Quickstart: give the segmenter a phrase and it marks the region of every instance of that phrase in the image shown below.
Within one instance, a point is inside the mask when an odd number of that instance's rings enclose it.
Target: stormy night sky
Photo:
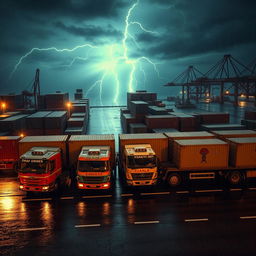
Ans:
[[[30,88],[37,67],[41,69],[41,93],[47,93],[59,90],[70,93],[71,99],[76,88],[82,88],[87,97],[95,104],[100,103],[100,93],[103,104],[124,104],[126,92],[134,90],[146,90],[160,93],[160,97],[178,93],[178,89],[164,88],[162,85],[170,81],[190,65],[194,65],[204,73],[225,54],[230,54],[246,65],[255,58],[256,34],[256,21],[255,16],[256,2],[252,0],[197,0],[193,1],[185,0],[142,0],[138,1],[118,0],[44,0],[40,1],[24,0],[1,0],[1,7],[1,30],[0,52],[2,64],[0,68],[1,84],[0,94],[19,93],[23,90]]]

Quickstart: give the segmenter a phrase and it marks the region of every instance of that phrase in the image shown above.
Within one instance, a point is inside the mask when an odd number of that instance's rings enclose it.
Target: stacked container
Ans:
[[[174,140],[174,162],[176,166],[179,170],[216,170],[224,168],[224,169],[228,167],[229,148],[229,144],[221,140],[217,139],[207,139],[199,140]]]
[[[0,120],[0,131],[5,132],[7,131],[10,132],[11,135],[19,135],[19,133],[23,132],[26,128],[26,124],[25,120],[27,116],[28,115],[17,115],[13,116],[6,118],[2,120]]]
[[[256,137],[256,131],[248,130],[224,130],[216,131],[214,130],[210,132],[214,134],[214,135],[220,139],[225,140],[226,140],[230,138],[234,138],[251,137]]]
[[[55,92],[57,93],[50,94],[46,94],[45,97],[45,101],[46,109],[51,110],[65,110],[66,108],[66,104],[69,100],[69,94],[67,93]]]
[[[149,130],[160,128],[169,128],[178,129],[179,127],[179,122],[178,117],[170,115],[147,115],[145,118],[145,122]]]
[[[67,117],[67,111],[53,111],[48,115],[44,117],[45,123],[45,133],[46,135],[63,134],[65,129]]]
[[[245,129],[245,126],[244,125],[236,124],[213,124],[209,125],[201,125],[201,128],[206,131],[221,130],[241,130]]]
[[[190,115],[182,113],[172,112],[171,114],[177,117],[178,117],[179,125],[178,129],[183,132],[188,131],[195,131],[196,129],[196,118],[192,115]]]

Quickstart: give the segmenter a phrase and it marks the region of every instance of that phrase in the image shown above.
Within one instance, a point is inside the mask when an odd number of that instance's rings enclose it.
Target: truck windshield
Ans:
[[[42,174],[47,172],[46,167],[47,162],[46,161],[36,160],[29,160],[25,159],[27,160],[22,160],[21,163],[20,172],[27,173],[33,173]]]
[[[156,167],[156,156],[128,156],[127,163],[128,161],[128,168],[152,168]]]
[[[97,171],[106,171],[107,164],[106,161],[79,161],[78,164],[78,170],[82,172],[88,172],[92,171],[90,172]]]

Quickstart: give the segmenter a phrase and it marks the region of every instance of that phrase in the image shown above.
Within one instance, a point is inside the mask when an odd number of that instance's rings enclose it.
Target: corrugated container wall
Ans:
[[[147,133],[148,129],[147,131],[147,126],[145,124],[141,123],[131,123],[130,125],[129,123],[129,128],[131,133]]]
[[[58,147],[60,148],[62,152],[63,162],[66,167],[68,159],[67,153],[66,142],[69,136],[65,135],[49,135],[47,136],[28,136],[19,141],[19,154],[22,155],[33,147]]]
[[[169,128],[178,129],[179,125],[179,121],[177,117],[170,115],[149,115],[145,116],[145,122],[149,130],[150,129],[165,128]]]
[[[14,135],[18,135],[20,132],[25,130],[26,126],[25,117],[26,119],[27,115],[15,115],[2,120],[0,120],[0,130],[4,132],[5,131],[11,132],[13,136]]]
[[[157,133],[148,133],[144,134],[120,134],[119,137],[119,148],[120,156],[122,157],[123,150],[125,145],[140,144],[150,144],[157,156],[160,161],[163,162],[167,161],[168,155],[168,139],[165,135]]]
[[[198,131],[200,132],[167,132],[164,134],[168,137],[169,147],[168,155],[170,161],[173,161],[174,155],[174,151],[173,149],[175,140],[182,140],[201,139],[212,139],[216,136],[208,132],[202,131]]]
[[[67,115],[67,111],[53,111],[53,112],[45,117],[45,134],[50,134],[48,135],[55,134],[63,134],[66,127]]]
[[[229,144],[218,139],[206,139],[204,140],[176,140],[174,143],[174,162],[179,170],[206,170],[226,168],[228,167],[229,148]]]
[[[18,143],[20,139],[20,137],[18,136],[0,136],[0,163],[1,165],[1,161],[6,160],[13,161],[18,159],[19,157]]]
[[[115,161],[115,142],[114,135],[112,134],[107,134],[105,135],[72,135],[68,141],[69,149],[70,165],[74,167],[76,166],[78,157],[83,146],[110,146],[111,150],[111,162],[114,169]]]
[[[236,124],[212,124],[210,125],[201,125],[201,127],[202,129],[207,131],[218,130],[241,130],[245,129],[245,126],[244,125]]]
[[[228,138],[234,138],[251,137],[256,137],[256,131],[248,130],[224,130],[216,131],[214,130],[210,132],[213,133],[217,137],[224,140]]]
[[[227,140],[230,145],[230,165],[235,166],[233,167],[248,168],[256,168],[256,139],[255,137],[251,138],[234,138]]]

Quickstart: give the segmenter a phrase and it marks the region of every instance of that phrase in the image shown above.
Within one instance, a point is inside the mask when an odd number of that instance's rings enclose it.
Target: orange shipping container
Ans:
[[[230,165],[241,168],[255,168],[256,166],[256,138],[254,137],[255,138],[249,137],[251,138],[234,138],[227,140],[230,144]]]
[[[218,139],[205,139],[203,140],[176,140],[174,143],[174,162],[179,170],[207,170],[227,168],[228,167],[228,163],[229,147],[228,143],[222,141]]]
[[[250,130],[221,130],[219,131],[211,131],[211,133],[215,134],[218,138],[226,140],[224,139],[228,138],[234,138],[251,137],[256,137],[256,131]]]
[[[173,148],[174,140],[182,140],[187,139],[185,140],[194,139],[211,139],[215,138],[215,135],[205,131],[198,131],[196,132],[171,132],[163,133],[168,137],[169,143],[169,153],[168,151],[169,160],[171,160],[172,162],[173,156]]]

